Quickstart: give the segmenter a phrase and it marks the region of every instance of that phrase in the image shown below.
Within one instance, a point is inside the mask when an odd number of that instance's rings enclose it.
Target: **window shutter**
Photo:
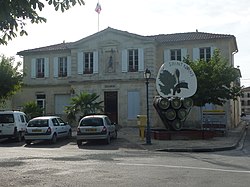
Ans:
[[[211,58],[213,56],[214,52],[214,51],[216,48],[217,47],[212,47],[210,48],[211,52]]]
[[[45,77],[49,77],[49,58],[45,58],[45,67],[44,65],[45,71]]]
[[[94,51],[93,58],[94,58],[93,61],[94,61],[93,64],[93,73],[98,73],[98,61],[99,63],[98,58],[98,51]]]
[[[31,78],[36,78],[36,60],[34,57],[31,61]]]
[[[54,67],[54,77],[58,77],[58,57],[54,57],[53,61]]]
[[[139,62],[139,71],[144,71],[144,49],[140,48],[138,50],[139,60],[138,58]]]
[[[125,50],[122,50],[122,72],[127,72],[128,70],[128,60],[127,62],[128,59],[127,52],[126,48]]]
[[[187,49],[186,48],[182,48],[181,51],[181,59],[183,62],[183,59],[187,57]]]
[[[77,53],[78,65],[78,74],[83,74],[83,52],[79,52]]]
[[[167,62],[171,61],[170,60],[170,49],[165,49],[164,51],[164,55],[163,60],[164,58],[164,63]]]
[[[67,56],[67,76],[70,77],[71,75],[71,56]]]
[[[199,48],[193,48],[193,61],[199,60],[200,59]]]
[[[140,97],[139,92],[135,91],[130,91],[132,92],[128,92],[128,119],[136,119],[138,114],[140,114]]]

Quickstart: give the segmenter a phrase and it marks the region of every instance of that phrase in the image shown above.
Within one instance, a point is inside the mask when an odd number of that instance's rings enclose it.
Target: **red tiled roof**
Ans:
[[[68,42],[68,43],[63,42],[63,43],[52,45],[38,48],[30,49],[18,52],[17,54],[20,55],[22,55],[26,53],[40,52],[44,52],[47,51],[45,52],[54,51],[65,50],[70,49],[73,43],[72,42]]]
[[[183,33],[167,34],[163,34],[150,36],[146,36],[155,39],[156,41],[161,43],[174,42],[184,41],[201,40],[219,39],[230,38],[234,38],[234,36],[232,35],[221,34],[217,34],[201,32],[186,32],[188,33]]]
[[[147,39],[161,43],[177,42],[188,41],[202,40],[221,39],[231,38],[236,39],[233,35],[221,34],[217,34],[201,32],[187,32],[185,33],[165,34],[154,35],[150,36],[144,36],[136,35],[146,39]],[[76,42],[62,43],[48,46],[21,51],[16,54],[21,55],[23,55],[28,53],[39,52],[48,52],[52,51],[65,50],[69,49],[75,45],[78,41]],[[98,33],[103,32],[106,30],[112,30],[127,33],[129,33],[125,31],[121,31],[108,27],[108,28],[103,30]],[[236,44],[237,46],[236,41],[235,39],[235,44]]]

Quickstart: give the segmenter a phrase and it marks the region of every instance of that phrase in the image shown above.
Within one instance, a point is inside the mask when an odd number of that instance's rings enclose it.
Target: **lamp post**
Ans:
[[[146,99],[147,103],[146,107],[147,111],[147,125],[146,140],[146,144],[150,145],[151,143],[151,136],[149,120],[149,107],[148,90],[149,80],[151,76],[151,73],[149,69],[147,68],[144,73],[144,75],[146,86]]]

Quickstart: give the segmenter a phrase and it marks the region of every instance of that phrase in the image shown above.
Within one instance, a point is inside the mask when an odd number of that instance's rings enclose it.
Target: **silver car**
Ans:
[[[113,122],[112,124],[110,120],[107,115],[89,115],[91,116],[86,116],[81,119],[78,126],[77,131],[77,144],[78,146],[82,145],[83,140],[84,141],[93,140],[103,140],[108,144],[110,143],[111,139],[112,138],[116,139],[117,137],[117,131],[116,126]]]
[[[37,140],[49,140],[53,143],[57,143],[56,142],[58,138],[66,137],[70,137],[72,136],[72,132],[71,127],[68,123],[64,122],[60,117],[54,116],[44,116],[40,117],[36,117],[29,121],[27,126],[25,136],[24,136],[26,144],[31,144],[32,141]]]

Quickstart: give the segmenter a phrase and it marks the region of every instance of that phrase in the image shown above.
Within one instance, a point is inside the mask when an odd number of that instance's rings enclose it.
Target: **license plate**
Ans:
[[[33,129],[32,132],[42,132],[42,130],[40,129]]]
[[[91,129],[86,129],[86,131],[91,132],[95,132],[97,130],[93,128]]]

